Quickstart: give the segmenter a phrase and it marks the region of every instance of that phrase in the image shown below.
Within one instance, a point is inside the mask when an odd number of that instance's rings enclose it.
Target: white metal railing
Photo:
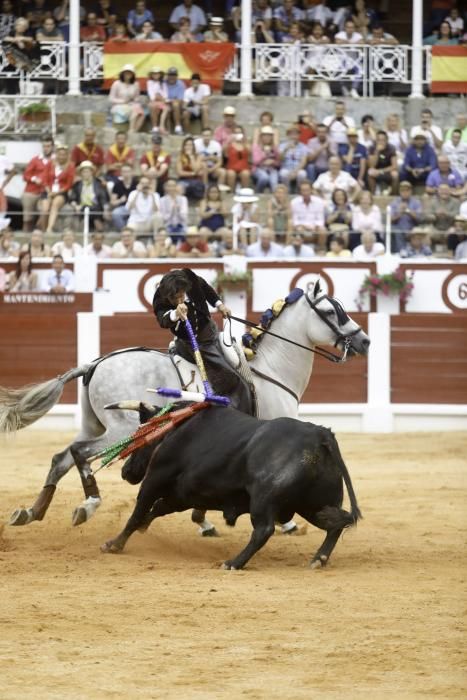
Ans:
[[[0,95],[0,135],[17,134],[27,135],[28,134],[49,133],[55,136],[56,130],[56,97],[41,95],[36,96],[30,95]]]
[[[272,82],[289,85],[288,93],[293,96],[301,95],[306,86],[316,81],[337,82],[347,84],[356,83],[360,84],[364,96],[373,96],[375,83],[410,84],[412,79],[411,69],[413,47],[408,45],[384,45],[372,46],[360,45],[268,44],[257,44],[251,46],[252,64],[252,79],[253,83]],[[64,42],[42,43],[39,62],[28,72],[9,66],[3,49],[0,45],[0,79],[47,80],[65,81],[69,79],[68,49],[70,44]],[[80,43],[80,82],[103,80],[103,43]],[[238,44],[234,61],[225,73],[225,79],[234,82],[241,82],[239,53],[241,48]],[[423,47],[423,83],[427,84],[431,78],[431,47]]]

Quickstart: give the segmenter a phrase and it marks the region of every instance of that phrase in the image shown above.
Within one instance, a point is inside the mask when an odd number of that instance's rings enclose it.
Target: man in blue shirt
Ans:
[[[130,35],[135,36],[142,32],[142,28],[145,21],[151,21],[154,25],[154,16],[151,10],[146,9],[145,0],[137,0],[135,7],[135,9],[129,11],[127,18],[128,32],[129,30]]]
[[[207,23],[206,17],[204,12],[198,5],[194,5],[192,0],[184,0],[181,4],[175,7],[170,16],[169,21],[170,25],[177,31],[179,22],[182,17],[187,17],[190,21],[190,30],[192,34],[197,34],[203,30]]]
[[[185,90],[185,85],[183,81],[178,78],[178,71],[176,67],[170,67],[167,72],[166,87],[167,85],[167,104],[174,123],[174,130],[175,134],[182,135],[183,131],[181,124],[182,115],[183,101]]]
[[[289,186],[293,184],[300,185],[307,177],[305,169],[309,153],[307,147],[299,141],[300,133],[297,127],[290,127],[287,132],[288,140],[282,143],[279,148],[281,159],[280,178],[280,182]]]
[[[55,255],[52,260],[52,269],[47,277],[46,284],[46,291],[47,291],[53,294],[63,294],[74,291],[74,277],[72,272],[65,268],[65,264],[62,255]]]
[[[451,195],[458,197],[462,195],[464,191],[464,180],[462,176],[458,171],[451,167],[448,156],[444,155],[440,155],[438,158],[438,167],[429,174],[426,183],[426,194],[436,194],[438,187],[442,184],[447,184],[450,189]]]
[[[407,244],[407,235],[412,231],[414,227],[420,223],[422,216],[422,205],[419,199],[412,196],[412,186],[410,182],[406,181],[402,181],[399,186],[399,196],[392,201],[391,206],[391,212],[392,232],[394,236],[391,247],[392,252],[398,252]]]
[[[358,142],[358,131],[354,128],[348,128],[347,133],[348,143],[338,143],[338,154],[342,162],[342,169],[351,174],[353,178],[357,180],[363,189],[365,186],[365,179],[367,164],[367,150],[365,146]]]
[[[437,168],[437,160],[435,151],[427,142],[425,135],[418,133],[414,138],[412,144],[407,149],[400,175],[400,180],[408,180],[413,185],[425,185],[429,173]]]

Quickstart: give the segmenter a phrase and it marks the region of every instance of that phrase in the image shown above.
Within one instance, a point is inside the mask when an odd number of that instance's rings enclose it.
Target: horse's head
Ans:
[[[357,323],[350,318],[338,300],[326,294],[321,290],[319,278],[314,285],[313,289],[305,295],[306,300],[319,321],[310,328],[309,340],[314,344],[324,344],[333,345],[348,355],[366,355],[370,344],[370,339]]]

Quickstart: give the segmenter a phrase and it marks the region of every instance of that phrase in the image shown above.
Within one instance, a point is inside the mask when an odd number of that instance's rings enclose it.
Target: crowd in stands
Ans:
[[[99,145],[94,128],[85,128],[81,141],[71,146],[44,137],[41,155],[32,158],[22,175],[26,187],[22,198],[25,250],[34,258],[58,253],[67,261],[84,254],[100,257],[212,257],[236,253],[262,258],[328,256],[368,260],[384,253],[386,205],[390,206],[392,237],[391,252],[406,257],[431,255],[433,250],[453,255],[463,251],[467,225],[467,115],[461,113],[447,129],[434,122],[430,109],[421,110],[420,123],[406,130],[396,114],[388,115],[384,124],[377,124],[369,113],[357,125],[342,101],[335,101],[334,111],[318,123],[307,109],[282,134],[271,112],[262,113],[250,138],[238,120],[234,106],[225,107],[222,122],[212,129],[205,122],[200,134],[177,139],[177,151],[166,147],[167,139],[158,128],[151,133],[151,146],[138,157],[124,130],[116,130],[114,143],[107,149]],[[0,156],[0,257],[15,258],[19,253],[6,215],[7,201],[1,191],[16,169],[4,156]],[[84,209],[88,209],[92,243],[84,251],[74,234],[83,230]]]
[[[227,0],[222,16],[213,16],[213,1],[198,0],[199,5],[189,0],[159,8],[149,0],[136,0],[132,9],[128,11],[109,0],[80,4],[80,39],[84,42],[125,41],[135,39],[139,41],[210,42],[240,41],[241,25],[241,1]],[[350,2],[337,0],[252,0],[252,43],[352,43],[387,44],[398,43],[396,38],[384,30],[380,20],[389,12],[380,12],[379,6],[388,4],[361,0]],[[0,16],[0,39],[15,43],[27,53],[31,47],[25,44],[39,44],[44,41],[68,41],[70,31],[69,0],[51,2],[47,0],[2,0]],[[425,26],[426,44],[466,42],[465,7],[453,0],[433,1]],[[23,25],[16,24],[21,18]]]

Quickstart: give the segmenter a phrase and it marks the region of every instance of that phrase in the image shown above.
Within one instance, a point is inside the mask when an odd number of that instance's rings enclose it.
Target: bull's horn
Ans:
[[[128,400],[106,405],[104,408],[107,409],[113,409],[128,410],[139,411],[142,405],[147,411],[153,411],[154,407],[150,404],[145,402],[141,402],[136,400]]]

